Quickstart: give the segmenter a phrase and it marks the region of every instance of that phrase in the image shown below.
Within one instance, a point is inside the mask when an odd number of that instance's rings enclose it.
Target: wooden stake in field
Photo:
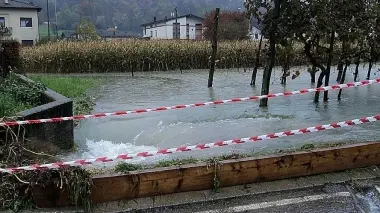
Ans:
[[[215,66],[217,50],[217,34],[218,28],[219,16],[220,8],[216,8],[215,17],[214,16],[215,24],[212,41],[212,52],[210,64],[210,69],[208,82],[208,86],[209,88],[213,87],[213,78],[215,70]]]

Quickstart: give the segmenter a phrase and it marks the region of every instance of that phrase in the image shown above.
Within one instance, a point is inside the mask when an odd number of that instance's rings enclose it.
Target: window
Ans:
[[[33,40],[22,40],[22,45],[25,46],[33,46],[34,43]]]
[[[157,37],[157,30],[155,30],[155,37]]]
[[[190,25],[188,24],[186,24],[186,38],[189,39],[190,38],[189,33],[190,29]]]
[[[151,35],[152,38],[153,36],[153,31],[150,31]]]
[[[255,33],[255,39],[258,39],[259,35],[258,37],[258,33]]]
[[[178,38],[179,40],[180,36],[180,23],[173,23],[173,38],[176,39]]]
[[[20,18],[20,27],[32,27],[32,18]]]
[[[5,17],[0,17],[0,27],[5,27]]]
[[[145,26],[145,30],[144,34],[147,35],[147,28]]]
[[[202,24],[196,24],[195,27],[195,39],[197,40],[201,40],[202,38],[202,32],[203,34],[202,29]]]

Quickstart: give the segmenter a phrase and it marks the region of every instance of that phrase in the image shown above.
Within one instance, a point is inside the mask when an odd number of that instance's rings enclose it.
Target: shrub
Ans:
[[[0,40],[0,68],[1,76],[4,80],[5,79],[9,73],[11,69],[14,69],[18,67],[20,60],[20,45],[17,41],[13,40]]]
[[[14,76],[10,75],[0,86],[0,118],[6,116],[12,116],[16,113],[36,106],[42,104],[41,93],[46,89],[43,85],[38,83],[34,85],[29,84]]]

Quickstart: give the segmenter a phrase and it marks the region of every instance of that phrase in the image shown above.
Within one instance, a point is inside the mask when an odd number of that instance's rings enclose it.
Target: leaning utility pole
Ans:
[[[178,31],[179,29],[180,31],[180,26],[178,30],[178,12],[177,7],[175,7],[175,8],[175,19],[176,17],[175,26],[176,26],[175,29],[176,30],[175,35],[175,39],[178,39]]]
[[[212,53],[210,63],[210,69],[209,73],[208,86],[209,88],[213,87],[213,80],[215,69],[216,58],[217,50],[217,36],[218,28],[219,16],[220,8],[216,8],[215,16],[214,19],[215,23],[212,40]]]
[[[55,23],[56,21],[55,26],[56,36],[56,40],[58,40],[58,35],[59,37],[58,32],[58,22],[57,7],[57,0],[55,0]]]
[[[46,0],[47,6],[47,14],[48,28],[48,37],[50,40],[50,25],[49,10],[49,4],[48,0]]]

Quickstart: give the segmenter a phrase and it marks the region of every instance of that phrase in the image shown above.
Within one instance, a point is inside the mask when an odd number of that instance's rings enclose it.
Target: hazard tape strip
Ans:
[[[323,87],[308,89],[304,89],[290,92],[286,92],[266,95],[249,97],[228,99],[229,100],[223,100],[183,105],[179,105],[167,107],[163,107],[146,109],[141,109],[129,111],[123,111],[108,113],[102,113],[87,115],[80,115],[68,117],[63,117],[42,119],[19,121],[9,121],[0,123],[0,127],[3,126],[12,126],[25,125],[47,123],[59,122],[71,120],[82,120],[92,118],[98,118],[112,116],[118,116],[132,114],[139,114],[151,112],[155,112],[173,110],[206,106],[214,105],[218,105],[230,103],[234,103],[248,101],[256,101],[262,99],[268,98],[272,98],[284,96],[291,96],[293,95],[310,93],[319,91],[319,92],[349,88],[369,85],[373,84],[380,83],[380,78],[372,80],[367,80],[359,82],[349,83],[337,85]]]
[[[185,146],[166,149],[162,149],[157,151],[134,153],[136,154],[122,154],[112,157],[99,157],[91,159],[84,159],[72,161],[64,162],[59,162],[41,165],[33,165],[21,167],[14,168],[0,169],[0,172],[6,173],[10,173],[22,171],[56,169],[67,167],[82,166],[99,163],[104,163],[130,160],[138,158],[146,158],[154,156],[165,155],[200,150],[242,144],[249,142],[254,142],[290,136],[322,131],[332,129],[356,125],[373,122],[380,121],[380,115],[376,115],[374,116],[368,117],[336,123],[317,126],[281,132],[246,138],[237,139],[233,140],[219,141],[211,143],[194,145],[192,146]]]

